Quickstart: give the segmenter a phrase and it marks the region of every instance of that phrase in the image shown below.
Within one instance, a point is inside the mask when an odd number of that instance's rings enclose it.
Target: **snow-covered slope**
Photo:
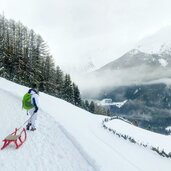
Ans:
[[[83,171],[91,170],[91,171],[95,169],[88,163],[87,158],[84,157],[73,143],[63,131],[58,123],[48,114],[41,110],[38,117],[38,131],[34,132],[27,132],[27,140],[19,150],[15,150],[13,143],[5,149],[0,152],[0,170],[7,171],[20,171],[24,170],[31,171],[44,171],[42,170],[57,171],[55,170],[61,171],[65,170],[68,171],[85,170]],[[10,133],[13,132],[15,128],[23,124],[24,121],[28,119],[26,112],[21,110],[21,93],[27,90],[25,88],[7,83],[1,80],[1,86],[9,86],[13,91],[12,93],[7,91],[3,89],[0,89],[1,118],[0,121],[0,141]],[[19,94],[16,92],[20,92]]]
[[[151,146],[158,148],[161,152],[163,150],[168,153],[171,152],[171,147],[170,143],[171,139],[171,136],[167,136],[156,133],[146,130],[143,129],[138,127],[135,130],[135,126],[117,119],[115,119],[108,122],[107,122],[106,126],[111,128],[111,129],[115,130],[119,133],[128,135],[129,137],[133,137],[138,143],[142,143],[146,145]]]
[[[93,170],[104,171],[149,171],[153,170],[158,171],[164,170],[165,171],[170,171],[171,165],[171,159],[163,158],[156,153],[150,150],[130,143],[111,134],[102,128],[102,120],[106,117],[91,114],[64,101],[54,97],[41,93],[40,94],[40,107],[41,109],[38,116],[37,125],[37,132],[27,132],[28,135],[27,140],[23,146],[16,151],[12,146],[0,151],[0,170],[10,171],[13,170],[30,170],[35,171],[39,170],[78,171],[89,171]],[[19,127],[27,118],[27,116],[21,108],[21,99],[23,95],[28,89],[28,88],[21,86],[1,78],[0,79],[0,93],[1,115],[0,124],[0,138],[1,140],[12,131],[15,127]],[[132,127],[131,130],[121,130],[120,126],[121,124],[123,129],[127,124],[123,122],[120,124],[116,124],[117,129],[135,136],[141,132],[136,127]],[[154,144],[155,142],[155,134],[151,133]],[[166,137],[166,141],[171,141],[171,137]],[[151,141],[150,138],[147,137],[147,141]],[[161,144],[163,148],[166,144]],[[159,138],[164,136],[157,135]],[[144,133],[141,134],[146,134],[145,130]]]

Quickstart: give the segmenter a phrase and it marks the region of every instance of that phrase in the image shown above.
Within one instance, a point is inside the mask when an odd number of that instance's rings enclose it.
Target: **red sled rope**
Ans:
[[[16,144],[16,149],[17,149],[25,142],[27,137],[25,128],[22,128],[24,129],[20,132],[21,133],[17,135],[17,131],[20,130],[16,128],[14,132],[7,136],[3,141],[4,143],[1,149],[1,150],[5,148],[12,142],[14,142],[15,146]]]

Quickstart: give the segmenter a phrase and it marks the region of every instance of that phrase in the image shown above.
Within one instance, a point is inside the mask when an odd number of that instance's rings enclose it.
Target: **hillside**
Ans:
[[[128,119],[135,120],[138,122],[141,127],[148,129],[149,125],[151,130],[162,133],[167,134],[166,128],[171,125],[171,111],[170,113],[171,105],[171,88],[170,79],[164,79],[162,80],[157,80],[143,84],[138,84],[127,86],[113,87],[113,89],[109,89],[103,90],[100,95],[99,93],[98,99],[103,99],[107,97],[111,99],[112,99],[113,102],[125,101],[126,100],[128,101],[120,108],[113,106],[108,106],[108,107],[113,115],[119,115]]]
[[[139,122],[139,126],[146,128],[150,127],[154,131],[167,134],[166,127],[171,124],[171,111],[170,113],[171,106],[170,102],[171,96],[171,86],[170,82],[171,74],[171,38],[170,40],[171,27],[166,27],[155,34],[148,37],[139,42],[137,46],[123,55],[119,58],[109,63],[88,75],[86,79],[88,80],[88,86],[82,88],[84,97],[88,99],[91,98],[97,100],[102,100],[108,98],[112,99],[113,102],[128,101],[122,108],[117,109],[114,107],[109,107],[110,111],[114,116],[116,113],[132,120],[136,120]]]
[[[111,171],[115,170],[126,171],[130,170],[133,171],[149,171],[153,170],[158,171],[164,170],[169,171],[171,167],[170,159],[164,158],[149,149],[138,146],[117,137],[111,134],[101,126],[105,116],[94,115],[85,111],[57,98],[41,93],[40,94],[40,111],[38,117],[37,124],[38,124],[36,132],[27,132],[27,140],[20,149],[16,150],[12,145],[4,150],[0,151],[1,170],[30,170],[34,171],[41,170],[76,171],[89,171],[93,170],[104,171]],[[21,108],[21,99],[23,95],[29,88],[15,84],[0,77],[0,101],[1,105],[0,136],[1,140],[12,131],[13,131],[15,127],[19,127],[28,117]],[[163,138],[163,136],[159,134],[155,134],[151,132],[151,138],[146,136],[145,142],[151,143],[167,150],[167,152],[171,151],[171,147],[162,142],[158,145],[158,140]],[[122,124],[122,128],[127,127],[127,123],[121,122],[121,124],[117,124],[113,123],[119,131],[135,136],[139,134],[144,135],[148,132],[144,130],[142,131],[133,126],[129,130],[120,130],[122,129],[118,126]],[[171,137],[170,136],[166,136],[165,140],[170,143]]]

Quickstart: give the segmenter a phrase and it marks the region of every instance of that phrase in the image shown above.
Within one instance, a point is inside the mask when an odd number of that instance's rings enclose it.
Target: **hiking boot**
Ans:
[[[31,131],[35,131],[37,129],[32,127],[31,130]]]
[[[28,123],[26,126],[26,130],[29,130],[31,125],[31,123]]]

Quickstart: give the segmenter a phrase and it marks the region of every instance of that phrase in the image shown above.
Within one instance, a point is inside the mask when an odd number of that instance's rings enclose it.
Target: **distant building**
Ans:
[[[100,103],[103,105],[107,104],[107,105],[112,103],[112,99],[103,99]]]

